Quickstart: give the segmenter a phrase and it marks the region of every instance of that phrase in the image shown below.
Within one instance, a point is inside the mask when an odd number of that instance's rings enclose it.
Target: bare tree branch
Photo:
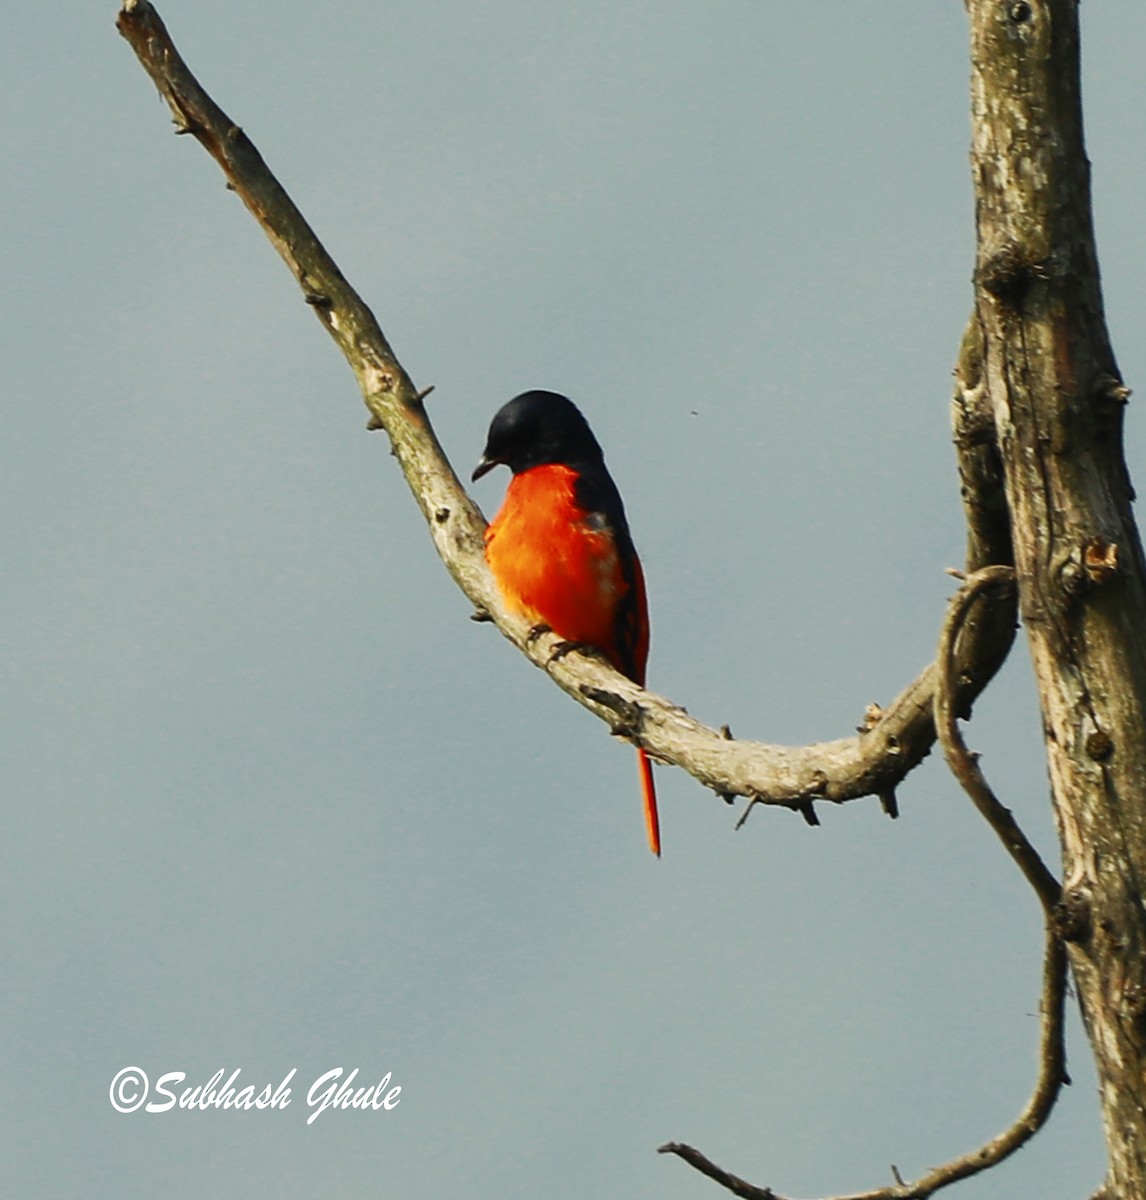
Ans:
[[[684,709],[629,682],[600,659],[578,653],[554,655],[560,641],[548,633],[535,637],[521,620],[504,609],[487,570],[483,552],[484,517],[460,484],[436,437],[422,401],[429,390],[418,391],[391,350],[372,312],[349,284],[244,132],[213,102],[184,63],[149,0],[125,0],[116,24],[172,110],[178,133],[191,133],[209,152],[295,276],[304,297],[354,370],[374,428],[384,428],[443,562],[474,606],[563,690],[610,725],[615,733],[642,745],[657,758],[679,766],[722,797],[747,796],[754,803],[781,805],[815,819],[814,800],[840,802],[875,794],[894,815],[896,787],[928,753],[935,737],[932,713],[937,670],[930,665],[889,706],[867,721],[857,736],[795,748],[732,739],[692,718]],[[964,712],[993,675],[1009,649],[1014,621],[1004,600],[1002,607],[985,606],[968,622],[959,646],[959,712]]]

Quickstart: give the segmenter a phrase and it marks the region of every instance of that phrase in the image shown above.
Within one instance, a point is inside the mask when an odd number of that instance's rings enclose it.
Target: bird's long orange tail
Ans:
[[[643,748],[638,748],[638,757],[644,806],[644,811],[649,845],[651,852],[659,858],[661,851],[658,809],[651,761]]]

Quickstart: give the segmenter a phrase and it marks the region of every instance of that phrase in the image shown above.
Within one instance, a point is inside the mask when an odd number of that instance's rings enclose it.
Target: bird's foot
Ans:
[[[571,640],[563,640],[555,645],[550,655],[549,661],[550,665],[573,652],[588,654],[594,653],[594,648],[583,642]]]

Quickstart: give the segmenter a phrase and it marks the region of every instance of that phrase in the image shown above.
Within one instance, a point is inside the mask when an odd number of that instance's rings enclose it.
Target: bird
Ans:
[[[496,466],[505,465],[513,472],[501,508],[485,532],[485,556],[506,607],[574,645],[596,649],[617,671],[644,687],[649,643],[647,600],[642,567],[633,544],[621,496],[605,464],[603,452],[584,416],[570,399],[553,391],[529,390],[506,402],[492,418],[483,454],[471,477],[475,482]],[[648,845],[655,856],[661,855],[659,820],[651,760],[642,746],[637,749]]]

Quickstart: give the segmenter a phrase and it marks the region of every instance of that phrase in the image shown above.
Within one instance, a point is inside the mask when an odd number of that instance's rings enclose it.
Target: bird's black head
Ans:
[[[557,463],[574,466],[603,465],[603,456],[600,446],[581,413],[568,398],[553,392],[534,390],[520,394],[503,406],[495,415],[491,423],[483,456],[472,475],[475,481],[498,464],[507,465],[515,475],[538,466]]]

